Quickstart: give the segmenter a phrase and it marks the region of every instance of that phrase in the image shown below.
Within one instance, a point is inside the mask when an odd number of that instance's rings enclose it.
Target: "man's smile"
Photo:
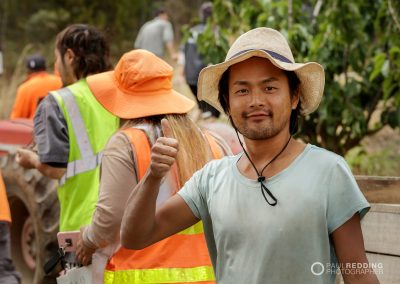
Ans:
[[[246,112],[248,113],[244,112],[242,116],[242,117],[246,119],[257,120],[262,120],[268,117],[272,117],[273,116],[272,111],[256,110],[258,111]]]

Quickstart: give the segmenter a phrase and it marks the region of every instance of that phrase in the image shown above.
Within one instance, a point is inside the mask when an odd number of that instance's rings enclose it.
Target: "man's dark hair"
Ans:
[[[161,14],[165,14],[168,12],[163,8],[158,8],[154,10],[154,17],[160,16]]]
[[[199,13],[201,22],[204,23],[206,23],[207,19],[211,16],[212,12],[212,2],[206,2],[201,5]]]
[[[230,67],[222,75],[219,84],[218,88],[219,90],[218,99],[225,113],[229,115],[229,77]],[[283,70],[288,79],[289,88],[290,92],[290,96],[293,98],[296,94],[300,86],[300,81],[294,71],[287,71]],[[290,123],[289,130],[292,135],[296,134],[298,130],[298,118],[300,114],[301,106],[300,100],[296,108],[297,109],[292,110],[290,118]],[[231,122],[233,125],[232,121]]]
[[[56,47],[61,56],[61,60],[64,60],[64,56],[68,48],[71,49],[75,55],[75,59],[73,63],[73,68],[75,75],[78,79],[86,77],[91,74],[101,73],[112,69],[109,59],[109,46],[104,34],[95,28],[84,24],[75,24],[67,27],[57,35],[56,43]]]

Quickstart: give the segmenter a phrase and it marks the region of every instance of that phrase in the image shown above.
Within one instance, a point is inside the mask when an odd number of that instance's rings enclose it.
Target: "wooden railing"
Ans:
[[[361,190],[371,204],[371,210],[364,218],[361,223],[363,232],[365,247],[370,264],[371,263],[377,267],[375,270],[378,278],[381,284],[400,284],[400,177],[385,177],[363,176],[357,176],[356,178]],[[343,283],[342,279],[338,278],[337,283]]]

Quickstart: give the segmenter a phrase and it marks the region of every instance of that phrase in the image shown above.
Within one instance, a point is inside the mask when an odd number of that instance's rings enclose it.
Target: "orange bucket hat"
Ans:
[[[101,73],[87,77],[87,82],[93,94],[106,110],[121,118],[127,119],[131,119],[163,114],[180,114],[189,112],[195,106],[195,102],[189,99],[172,89],[172,82],[173,68],[164,61],[149,51],[138,49],[125,53],[121,58],[113,71]]]

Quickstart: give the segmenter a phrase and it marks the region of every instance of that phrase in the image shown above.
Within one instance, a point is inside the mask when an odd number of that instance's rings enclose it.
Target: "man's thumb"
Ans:
[[[170,127],[169,121],[165,118],[164,117],[161,121],[161,126],[163,134],[164,137],[173,138],[174,138],[173,133]]]

